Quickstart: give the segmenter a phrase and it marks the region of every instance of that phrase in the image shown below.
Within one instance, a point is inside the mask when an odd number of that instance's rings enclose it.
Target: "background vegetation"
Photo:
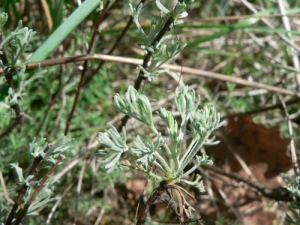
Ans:
[[[290,156],[299,144],[299,98],[300,94],[299,45],[300,2],[293,0],[251,0],[197,0],[187,8],[189,16],[184,19],[185,23],[172,26],[168,32],[179,37],[182,44],[187,43],[186,49],[167,64],[171,72],[160,75],[156,82],[143,81],[140,91],[151,99],[152,108],[156,110],[163,106],[171,111],[175,88],[186,84],[195,89],[202,99],[201,105],[213,104],[221,113],[228,125],[214,134],[223,142],[214,148],[201,149],[214,158],[215,166],[198,168],[206,187],[204,195],[190,188],[197,201],[194,205],[196,218],[202,218],[202,224],[284,224],[292,198],[285,190],[280,174],[297,172],[297,161]],[[38,210],[40,216],[26,218],[25,224],[132,224],[137,210],[158,184],[150,183],[140,173],[124,170],[106,174],[93,154],[100,148],[96,140],[97,132],[106,130],[108,122],[119,126],[122,117],[111,106],[113,96],[117,93],[123,94],[129,85],[133,84],[138,74],[137,64],[125,61],[129,59],[143,59],[144,53],[139,44],[142,39],[131,18],[129,2],[136,7],[140,1],[119,1],[103,2],[102,10],[91,10],[85,18],[73,17],[74,29],[64,29],[59,33],[54,32],[79,6],[77,1],[67,0],[40,1],[2,0],[1,11],[8,13],[8,20],[3,29],[2,35],[6,38],[17,26],[20,19],[24,25],[37,32],[20,58],[20,62],[25,63],[29,58],[31,63],[49,58],[57,60],[50,62],[42,78],[36,79],[26,87],[26,95],[18,102],[22,113],[22,122],[15,124],[16,116],[13,110],[0,105],[0,164],[0,200],[2,207],[11,208],[17,194],[18,178],[10,163],[18,163],[26,172],[32,163],[28,148],[34,138],[46,138],[50,143],[63,134],[68,134],[72,139],[72,147],[64,152],[65,158],[59,165],[53,178],[52,196],[59,197]],[[149,225],[177,220],[163,201],[150,210]],[[144,29],[148,30],[152,20],[159,12],[154,1],[145,1],[140,21]],[[138,134],[142,136],[148,135],[138,121],[129,120],[126,126],[129,136]],[[67,62],[65,58],[90,53],[110,55],[111,58],[90,57],[86,64],[72,58]],[[33,64],[26,71],[26,80],[42,70]],[[82,86],[74,114],[70,117],[80,82]],[[1,102],[6,97],[7,85],[0,86]],[[4,47],[9,63],[12,59],[10,45]],[[177,1],[161,1],[167,8],[172,8]],[[101,24],[94,41],[91,41],[99,20]],[[37,49],[50,40],[54,40],[42,51]],[[39,170],[36,177],[44,177],[45,171]],[[13,129],[6,133],[7,128],[13,125]],[[166,128],[161,124],[162,132]]]

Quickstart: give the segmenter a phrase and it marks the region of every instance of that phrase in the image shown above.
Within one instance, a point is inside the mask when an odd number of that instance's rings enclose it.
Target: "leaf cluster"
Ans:
[[[165,180],[172,184],[183,181],[198,188],[203,192],[203,185],[200,181],[200,176],[193,182],[181,178],[188,176],[200,165],[213,163],[207,156],[198,156],[196,155],[200,148],[206,145],[213,145],[219,143],[209,136],[216,129],[225,123],[220,121],[220,114],[215,111],[214,107],[206,106],[202,109],[198,109],[199,103],[199,98],[196,102],[195,90],[189,90],[187,86],[181,89],[177,88],[174,103],[181,116],[182,121],[179,126],[174,117],[173,113],[163,108],[159,109],[158,116],[166,123],[169,136],[169,138],[162,137],[162,135],[156,128],[153,122],[153,117],[150,103],[146,96],[138,93],[133,86],[129,86],[128,90],[125,94],[125,98],[121,98],[119,94],[115,95],[113,104],[115,109],[142,122],[157,136],[153,142],[147,142],[142,140],[140,136],[136,137],[132,146],[127,144],[125,127],[120,135],[116,128],[112,126],[104,132],[100,132],[97,139],[102,146],[107,148],[99,151],[97,155],[103,157],[101,161],[103,167],[110,173],[116,166],[125,165],[133,169],[141,171],[147,174],[151,177],[160,181]],[[187,149],[183,149],[183,140],[187,132],[187,126],[189,122],[192,135],[192,140]],[[186,172],[182,172],[195,156],[196,158],[196,164]],[[123,161],[126,157],[126,162]]]

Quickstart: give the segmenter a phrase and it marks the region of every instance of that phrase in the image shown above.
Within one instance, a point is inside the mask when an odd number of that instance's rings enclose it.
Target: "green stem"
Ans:
[[[176,162],[176,156],[174,156],[174,151],[171,152],[171,151],[166,143],[164,143],[163,146],[166,151],[168,156],[169,156],[170,161],[170,165],[169,169],[171,167],[173,170],[174,168],[174,162]],[[150,127],[149,127],[156,135],[158,138],[162,139],[163,142],[165,142],[165,140],[163,140],[161,136],[157,130],[154,126],[154,125]]]
[[[181,150],[182,148],[182,146],[184,135],[186,131],[187,119],[183,118],[183,115],[182,117],[182,121],[177,138],[179,138],[181,143],[179,147]],[[173,160],[175,160],[175,165],[177,172],[179,168],[179,160],[180,152],[174,157],[177,157]],[[176,153],[177,153],[178,148],[177,144],[178,142],[176,141],[174,148],[177,148],[173,151]]]
[[[139,164],[136,164],[136,167],[135,167],[131,165],[124,165],[122,166],[126,166],[132,169],[140,171],[145,173],[157,180],[163,180],[163,178],[161,176],[157,175],[151,171],[146,170],[139,166]]]
[[[179,167],[181,167],[181,165],[183,162],[183,161],[187,156],[191,150],[192,148],[198,140],[197,138],[195,139],[193,139],[189,145],[187,150],[186,150],[184,154],[181,158],[180,162],[179,163]]]
[[[203,145],[205,141],[208,137],[210,133],[211,132],[206,132],[203,137],[199,140],[195,142],[190,144],[188,151],[187,150],[185,154],[182,158],[179,164],[179,171],[184,169],[190,161],[194,158],[197,153],[199,149]],[[193,144],[198,143],[195,145]],[[195,147],[192,147],[193,146]]]
[[[13,67],[16,66],[17,61],[25,49],[27,45],[26,44],[24,45],[21,47],[20,47],[19,51],[15,57],[14,58],[12,63]]]
[[[15,36],[16,36],[23,33],[23,31],[19,31],[17,32],[13,32],[2,41],[0,45],[0,50],[4,45],[5,43],[6,45],[6,41],[7,42]]]
[[[170,172],[168,173],[172,173],[172,170],[163,157],[157,152],[155,152],[155,154],[157,157],[157,158],[160,162],[160,164],[164,167],[165,171]]]

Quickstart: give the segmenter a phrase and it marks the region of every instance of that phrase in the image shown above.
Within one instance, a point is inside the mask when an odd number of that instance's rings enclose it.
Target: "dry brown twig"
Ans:
[[[278,95],[279,100],[280,100],[282,105],[287,119],[289,132],[290,137],[291,149],[291,157],[293,165],[294,173],[295,175],[299,173],[299,169],[297,155],[295,146],[295,142],[293,136],[293,130],[291,121],[290,116],[287,109],[286,104],[283,99],[282,96]]]
[[[168,69],[172,71],[179,72],[196,75],[210,79],[233,83],[260,89],[264,89],[271,92],[287,95],[290,95],[300,97],[300,93],[284,89],[278,87],[274,87],[269,85],[256,82],[249,81],[241,78],[231,77],[223,74],[211,72],[203,70],[186,67],[179,66],[175,65],[165,64],[160,67],[166,69]],[[43,67],[55,65],[60,64],[73,63],[82,61],[93,60],[100,60],[137,65],[142,65],[144,60],[140,60],[126,57],[115,56],[100,54],[88,54],[86,55],[82,55],[78,56],[68,57],[57,59],[51,59],[38,62],[35,62],[27,64],[26,68],[30,69],[31,68]],[[0,73],[4,71],[0,71]]]

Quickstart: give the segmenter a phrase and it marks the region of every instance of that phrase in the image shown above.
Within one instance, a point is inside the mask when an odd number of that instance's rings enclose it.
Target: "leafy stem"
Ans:
[[[153,133],[157,136],[157,138],[161,139],[164,144],[163,145],[163,146],[166,151],[168,157],[170,157],[170,166],[173,170],[174,168],[174,161],[176,165],[176,161],[174,159],[174,154],[170,149],[168,145],[167,145],[165,140],[162,138],[160,134],[157,130],[154,125],[150,127],[149,127]]]
[[[185,153],[181,159],[179,163],[179,170],[183,170],[188,164],[194,158],[198,151],[199,151],[200,147],[202,147],[209,135],[209,134],[206,133],[200,140],[194,139],[192,141],[188,147],[187,151]]]

